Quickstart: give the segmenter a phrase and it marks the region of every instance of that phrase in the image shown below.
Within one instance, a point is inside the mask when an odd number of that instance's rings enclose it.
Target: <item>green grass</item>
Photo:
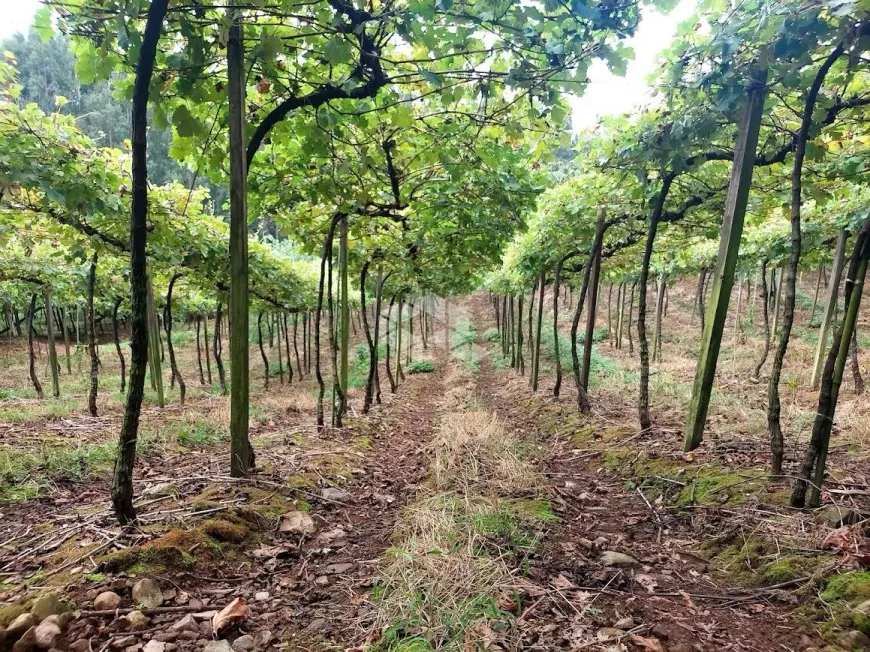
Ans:
[[[410,363],[406,369],[409,374],[424,373],[429,373],[435,371],[435,365],[431,361],[425,360],[418,360]]]
[[[484,340],[489,342],[493,342],[497,341],[501,339],[501,334],[497,328],[489,328],[484,332],[483,336]]]
[[[116,455],[116,443],[112,441],[98,444],[68,444],[45,446],[37,450],[24,450],[7,448],[0,451],[0,502],[4,501],[27,500],[41,495],[50,489],[52,484],[65,481],[80,482],[92,479],[107,477],[111,472]],[[144,438],[140,438],[137,445],[137,452],[143,452],[149,449],[150,443]]]

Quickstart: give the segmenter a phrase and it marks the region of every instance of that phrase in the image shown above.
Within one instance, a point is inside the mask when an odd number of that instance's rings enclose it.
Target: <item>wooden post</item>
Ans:
[[[45,314],[48,345],[49,359],[51,374],[53,396],[57,399],[60,395],[59,378],[59,374],[54,329],[54,317],[51,298],[51,290],[48,284],[43,286],[45,302]]]
[[[705,325],[685,434],[684,451],[690,451],[698,447],[702,441],[710,399],[735,271],[754,165],[766,90],[767,69],[756,71],[749,85],[747,98],[740,124],[720,235],[720,245],[715,266],[712,290],[705,318]]]
[[[230,398],[230,472],[233,477],[245,477],[251,465],[251,446],[249,440],[249,297],[248,248],[246,178],[247,174],[245,134],[245,69],[241,13],[238,0],[232,0],[230,9],[231,21],[227,45],[228,107],[230,185],[230,304],[229,308],[231,377]]]
[[[828,285],[828,297],[819,330],[813,369],[811,377],[811,387],[815,390],[819,387],[826,349],[826,342],[829,335],[838,298],[838,293],[844,266],[846,242],[848,238],[848,231],[844,228],[839,233],[830,281]]]

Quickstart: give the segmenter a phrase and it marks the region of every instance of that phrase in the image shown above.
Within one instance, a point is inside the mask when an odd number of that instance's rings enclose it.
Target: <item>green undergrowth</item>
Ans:
[[[8,448],[0,449],[0,502],[32,499],[50,491],[55,483],[70,482],[80,482],[109,476],[115,460],[116,442],[85,444],[75,444],[61,439],[31,450]],[[144,437],[137,441],[137,452],[142,453],[150,450],[151,442]]]
[[[834,558],[830,555],[807,552],[786,548],[782,543],[768,539],[758,535],[732,529],[724,534],[704,542],[700,550],[703,556],[709,560],[711,572],[721,581],[731,586],[752,587],[762,587],[776,585],[813,576],[817,572],[829,565]]]
[[[406,369],[409,374],[428,373],[435,371],[435,366],[433,362],[426,360],[416,360],[408,364]]]
[[[831,629],[834,625],[844,628],[854,628],[870,636],[870,609],[856,610],[858,606],[870,600],[870,571],[849,571],[829,577],[819,595],[822,604],[817,606],[816,616],[831,618],[829,622],[825,623],[825,629]],[[822,609],[823,605],[828,610]]]
[[[594,388],[605,378],[617,379],[623,382],[625,373],[621,366],[613,359],[602,354],[598,346],[593,345],[608,338],[608,331],[606,327],[595,328],[593,336],[593,344],[590,361],[590,383]],[[559,358],[564,374],[569,374],[573,366],[570,335],[559,331]],[[541,345],[548,358],[555,359],[555,342],[553,330],[549,328],[542,328],[541,337]],[[585,342],[585,333],[578,333],[578,355],[582,357],[582,347]]]
[[[0,408],[0,423],[17,424],[22,425],[47,420],[67,417],[78,409],[79,401],[74,398],[65,398],[49,398],[38,403],[30,403],[22,405],[13,405]],[[50,387],[44,388],[50,393]]]
[[[501,339],[501,335],[500,331],[496,328],[488,328],[483,334],[483,340],[490,342],[496,342]]]

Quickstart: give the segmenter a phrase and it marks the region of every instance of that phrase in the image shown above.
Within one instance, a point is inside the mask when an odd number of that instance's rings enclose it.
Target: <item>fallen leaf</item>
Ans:
[[[653,576],[646,574],[637,574],[634,579],[645,588],[646,588],[649,593],[654,593],[658,586],[657,582]]]
[[[213,631],[215,636],[219,636],[221,632],[226,630],[234,624],[240,622],[246,618],[248,614],[248,608],[243,597],[237,597],[213,617],[212,622]]]
[[[629,636],[632,643],[642,648],[651,652],[664,652],[664,648],[659,640],[655,638],[647,638],[634,634]]]

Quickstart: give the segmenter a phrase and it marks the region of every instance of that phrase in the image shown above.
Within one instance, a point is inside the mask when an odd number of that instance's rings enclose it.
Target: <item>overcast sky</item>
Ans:
[[[676,8],[666,16],[647,9],[636,35],[628,43],[635,51],[635,59],[629,64],[626,77],[617,77],[611,74],[604,63],[599,61],[594,62],[589,71],[590,84],[583,96],[570,98],[574,130],[578,131],[595,123],[600,116],[631,111],[649,100],[646,78],[655,68],[656,55],[670,44],[677,25],[691,14],[695,7],[697,0],[682,0]],[[39,0],[0,0],[0,40],[18,31],[27,32],[34,13],[41,4]]]

